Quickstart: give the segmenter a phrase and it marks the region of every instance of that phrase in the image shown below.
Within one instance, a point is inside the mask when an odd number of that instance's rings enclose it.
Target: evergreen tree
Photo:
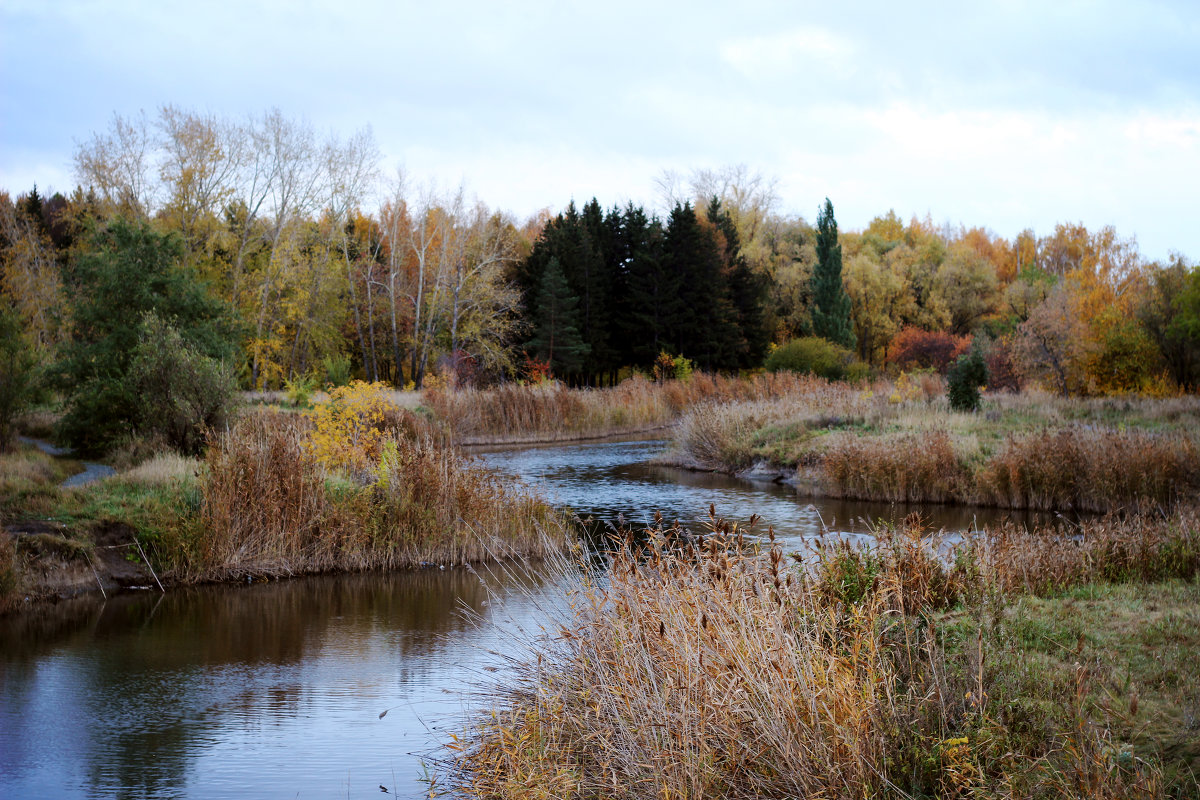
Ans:
[[[851,319],[851,303],[842,283],[842,257],[832,203],[826,198],[824,207],[819,211],[816,242],[817,260],[812,280],[813,296],[812,326],[814,334],[852,350],[856,347],[856,339]]]
[[[229,310],[208,294],[204,286],[181,263],[184,253],[180,239],[155,233],[145,222],[132,223],[119,218],[93,231],[88,248],[66,269],[65,281],[72,298],[72,338],[55,370],[55,381],[67,399],[67,411],[60,423],[60,432],[70,445],[89,452],[101,451],[132,433],[141,416],[141,397],[128,377],[144,316],[149,311],[176,329],[182,342],[198,355],[224,361],[231,358],[235,344]]]
[[[597,238],[602,236],[603,214],[597,201],[592,200],[580,214],[572,201],[564,212],[548,223],[529,256],[516,270],[515,278],[524,295],[525,305],[531,316],[536,317],[539,295],[550,261],[556,259],[572,295],[577,298],[578,304],[576,323],[577,333],[588,346],[587,355],[579,368],[571,371],[571,375],[589,382],[613,368],[613,354],[609,345],[609,287],[611,282]]]
[[[735,368],[737,364],[738,330],[714,227],[700,221],[690,203],[674,207],[669,219],[665,236],[665,266],[679,282],[682,305],[681,313],[672,320],[671,334],[680,349],[672,354],[689,356],[704,369],[713,370]]]
[[[627,268],[628,301],[622,308],[621,326],[629,363],[649,369],[660,351],[680,353],[680,343],[674,336],[687,309],[682,296],[681,276],[668,268],[665,253],[665,236],[659,219],[648,219],[643,209],[630,207],[625,213],[624,230],[629,249]]]
[[[707,217],[716,227],[723,241],[723,251],[724,271],[729,290],[729,297],[734,310],[738,336],[737,341],[736,366],[740,368],[751,368],[761,365],[770,339],[770,333],[764,316],[764,306],[767,290],[766,278],[753,271],[742,254],[740,239],[734,220],[727,210],[723,209],[718,198],[714,196],[706,212]]]
[[[590,348],[583,340],[578,328],[578,310],[579,298],[573,294],[557,258],[552,256],[543,275],[536,303],[533,309],[536,324],[533,338],[528,342],[529,352],[547,360],[552,371],[560,376],[574,375],[582,369]]]

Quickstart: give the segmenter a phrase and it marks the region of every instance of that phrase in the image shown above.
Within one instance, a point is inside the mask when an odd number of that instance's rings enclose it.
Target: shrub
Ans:
[[[325,374],[326,384],[335,387],[341,387],[349,384],[351,377],[351,363],[348,357],[340,353],[327,356],[323,359],[322,364]]]
[[[839,380],[846,376],[848,370],[855,361],[854,355],[851,351],[825,339],[817,337],[803,337],[794,339],[778,348],[767,357],[765,364],[766,369],[771,372],[786,371],[813,374],[831,380]]]
[[[971,351],[959,357],[947,375],[949,404],[952,409],[959,411],[978,411],[981,400],[979,387],[987,383],[988,373],[982,354],[978,348],[972,348]]]
[[[387,397],[388,387],[384,384],[355,381],[349,385],[333,389],[327,402],[318,404],[312,412],[313,429],[308,441],[308,447],[318,462],[328,469],[362,470],[379,457],[385,418],[397,410]]]
[[[284,386],[289,405],[298,408],[309,408],[312,404],[312,398],[317,389],[316,381],[311,375],[298,375],[293,378],[285,380]]]
[[[933,332],[910,326],[901,330],[892,340],[889,346],[886,358],[888,364],[901,370],[932,369],[944,375],[955,360],[967,350],[970,340],[966,337],[957,337],[945,332]]]
[[[223,426],[231,414],[236,384],[230,371],[218,361],[204,355],[184,340],[177,329],[150,311],[143,315],[137,346],[132,355],[128,377],[137,433],[142,438],[160,442],[179,452],[195,455],[202,451],[207,431]]]
[[[1023,383],[1012,356],[1010,337],[1004,337],[993,341],[987,349],[985,357],[987,373],[987,387],[989,391],[995,392],[1004,391],[1018,393],[1023,389]]]

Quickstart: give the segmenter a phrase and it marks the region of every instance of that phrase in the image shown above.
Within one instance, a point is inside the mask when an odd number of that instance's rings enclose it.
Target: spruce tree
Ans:
[[[812,279],[813,297],[812,323],[814,334],[852,350],[856,348],[856,339],[851,320],[851,303],[842,283],[842,257],[832,203],[827,197],[818,217],[816,244],[817,261]]]
[[[536,321],[535,333],[528,343],[530,353],[545,359],[553,372],[561,376],[573,375],[580,371],[590,350],[580,334],[578,311],[579,298],[572,293],[560,263],[556,257],[552,257],[546,267],[533,311]]]
[[[763,308],[767,291],[767,282],[763,276],[755,272],[742,254],[740,239],[735,223],[728,210],[722,207],[719,199],[713,196],[705,215],[724,239],[723,253],[724,271],[730,299],[736,315],[737,335],[736,366],[740,368],[751,368],[761,366],[771,337],[765,321]]]

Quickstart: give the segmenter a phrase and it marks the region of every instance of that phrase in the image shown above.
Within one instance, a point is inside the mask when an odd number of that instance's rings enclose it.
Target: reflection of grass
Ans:
[[[949,562],[939,560],[914,531],[883,532],[882,546],[870,555],[839,546],[819,551],[816,567],[788,566],[778,546],[764,552],[741,550],[729,527],[717,520],[706,544],[661,527],[616,548],[603,574],[582,577],[568,616],[547,633],[467,738],[452,745],[460,755],[451,779],[465,795],[480,797],[720,797],[1156,798],[1200,795],[1196,780],[1198,685],[1193,660],[1200,644],[1200,553],[1195,553],[1196,519],[1188,516],[1169,524],[1129,528],[1118,535],[1146,540],[1130,548],[1150,559],[1142,569],[1111,569],[1103,554],[1117,532],[1098,530],[1096,546],[1082,546],[1075,571],[1065,575],[1039,551],[1024,558],[1037,535],[1008,532],[1009,542],[978,541]],[[1169,574],[1158,574],[1153,555],[1172,536],[1189,540],[1195,554]],[[1107,584],[1107,576],[1161,575],[1166,582]],[[1030,586],[1050,587],[1043,595],[1025,594]]]

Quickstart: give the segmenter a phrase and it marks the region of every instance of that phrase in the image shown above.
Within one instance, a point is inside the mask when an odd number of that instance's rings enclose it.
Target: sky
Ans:
[[[1027,227],[1044,236],[1059,222],[1115,226],[1120,236],[1135,236],[1146,258],[1163,259],[1172,251],[1200,259],[1200,2],[981,0],[973,2],[603,2],[408,2],[404,0],[232,0],[125,2],[117,0],[0,0],[0,188],[13,192],[73,189],[72,154],[117,115],[155,114],[165,104],[235,119],[259,116],[271,109],[342,138],[369,126],[390,170],[444,186],[463,184],[483,201],[521,217],[597,197],[602,204],[661,204],[656,181],[667,169],[682,173],[741,164],[775,182],[779,212],[813,221],[825,196],[833,201],[842,230],[860,229],[888,210],[1012,236]]]

